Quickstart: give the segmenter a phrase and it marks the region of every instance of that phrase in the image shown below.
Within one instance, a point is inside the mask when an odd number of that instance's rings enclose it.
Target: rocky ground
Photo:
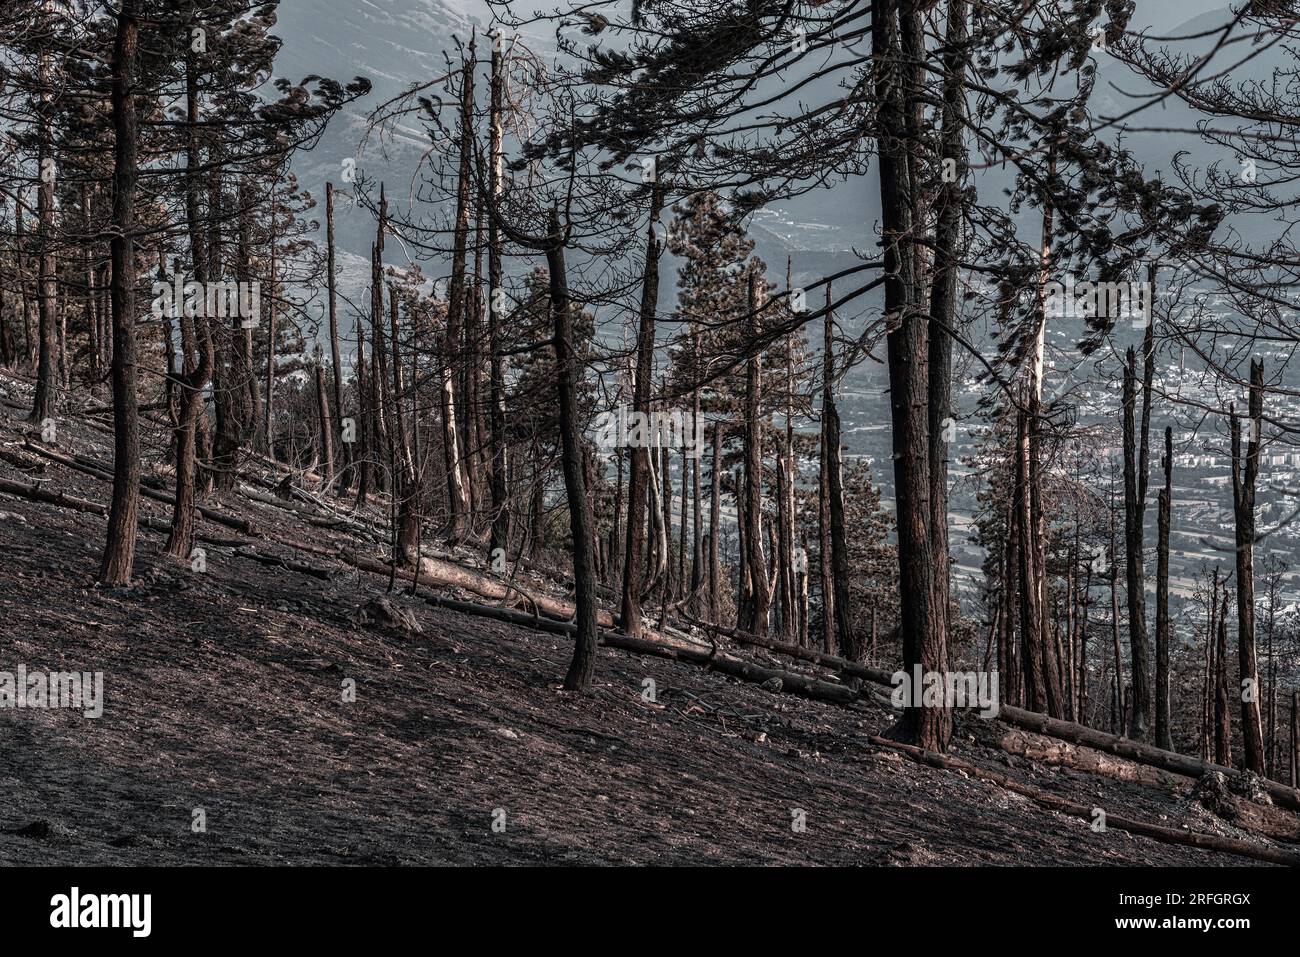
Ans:
[[[884,865],[993,864],[1240,865],[1244,859],[1090,827],[995,785],[920,765],[866,740],[892,723],[889,712],[870,704],[845,708],[795,698],[682,663],[601,649],[594,691],[578,696],[559,689],[570,649],[562,637],[455,613],[398,592],[385,600],[386,579],[204,522],[206,571],[164,558],[162,531],[142,529],[133,587],[105,588],[94,584],[106,522],[101,516],[0,493],[0,669],[101,671],[104,676],[104,713],[95,719],[70,710],[0,709],[0,862],[14,864],[839,864]],[[973,718],[961,726],[952,753],[1051,792],[1143,820],[1243,836],[1186,799],[1185,791],[1137,785],[1034,764],[977,743]],[[23,422],[26,383],[0,376],[0,477],[107,504],[106,483],[30,453],[23,440],[40,436]],[[308,525],[292,513],[233,494],[205,503],[248,516],[260,530],[323,545],[351,535]],[[56,446],[62,453],[111,458],[107,417],[91,410],[62,420]],[[301,561],[329,577],[258,563],[249,553]],[[169,506],[146,499],[142,514],[165,522]],[[165,436],[156,426],[147,435],[152,463]]]

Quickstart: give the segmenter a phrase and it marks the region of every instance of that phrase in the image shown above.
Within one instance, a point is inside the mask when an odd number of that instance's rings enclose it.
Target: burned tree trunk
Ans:
[[[397,553],[395,560],[412,566],[418,563],[421,514],[421,492],[418,474],[409,436],[407,420],[403,410],[403,398],[406,391],[399,342],[399,305],[396,290],[390,291],[390,326],[393,402],[395,429],[394,443],[396,463],[393,494],[397,502]],[[418,419],[410,423],[411,430],[418,430]]]
[[[840,420],[834,397],[835,375],[833,346],[834,320],[830,310],[832,293],[829,283],[826,290],[827,310],[823,322],[823,392],[821,448],[825,527],[823,537],[822,575],[824,631],[823,644],[828,648],[837,644],[841,654],[851,660],[861,660],[863,653],[862,643],[853,626],[848,588],[848,560],[843,499]]]
[[[1227,617],[1228,597],[1226,583],[1218,616],[1215,655],[1214,745],[1215,763],[1227,766],[1231,764],[1231,725],[1230,721],[1228,676],[1226,663],[1227,655]]]
[[[1235,526],[1237,590],[1238,645],[1242,732],[1245,768],[1264,775],[1264,752],[1259,697],[1259,685],[1256,650],[1253,551],[1255,536],[1254,509],[1262,438],[1261,431],[1263,411],[1263,361],[1252,360],[1248,405],[1250,436],[1243,456],[1240,420],[1234,412],[1231,417],[1232,478]]]
[[[968,6],[965,0],[952,0],[948,5],[944,58],[944,98],[941,122],[941,160],[946,167],[951,163],[951,175],[944,175],[937,202],[934,274],[931,285],[928,354],[928,409],[931,544],[935,557],[935,609],[940,628],[947,635],[950,610],[950,568],[948,522],[948,438],[951,421],[952,340],[949,333],[956,321],[958,267],[962,219],[962,183],[967,169],[963,134],[965,118],[965,71]]]
[[[711,621],[716,624],[719,620],[720,612],[720,601],[719,582],[721,574],[719,551],[719,540],[721,525],[721,479],[723,432],[723,421],[719,420],[714,423],[713,434],[710,503],[710,519],[708,543],[709,608]]]
[[[187,319],[184,303],[178,305],[178,318],[182,326],[183,374],[179,379],[180,405],[175,446],[176,493],[170,532],[165,552],[173,558],[188,559],[193,545],[197,464],[198,430],[205,404],[203,391],[213,374],[214,346],[209,319],[205,315]],[[209,256],[200,215],[200,189],[199,104],[197,67],[192,52],[186,59],[186,98],[187,122],[185,197],[186,221],[190,244],[192,272],[200,290],[207,287]]]
[[[470,209],[471,165],[474,147],[473,116],[474,84],[474,45],[472,39],[461,74],[459,165],[452,262],[446,323],[441,394],[444,452],[447,473],[449,510],[447,536],[453,542],[462,540],[470,529],[468,482],[458,419],[468,411],[458,407],[458,370],[461,359],[464,319],[466,308],[466,266]]]
[[[1050,677],[1045,673],[1042,647],[1046,640],[1042,630],[1043,617],[1039,607],[1040,592],[1035,582],[1038,571],[1035,559],[1036,548],[1034,532],[1036,523],[1032,502],[1029,415],[1021,411],[1017,416],[1016,491],[1017,510],[1016,525],[1018,538],[1016,549],[1018,561],[1017,577],[1020,584],[1019,618],[1020,628],[1021,673],[1023,677],[1026,703],[1030,710],[1048,713],[1047,683]]]
[[[323,370],[318,351],[314,371],[318,410],[320,434],[321,462],[324,479],[324,487],[332,486],[334,475],[335,452],[333,446],[334,428],[331,416],[328,393]]]
[[[1144,352],[1143,404],[1140,435],[1135,421],[1137,380],[1135,351],[1130,347],[1127,353],[1123,383],[1123,448],[1124,462],[1126,579],[1129,616],[1129,633],[1132,664],[1132,690],[1129,720],[1129,735],[1135,740],[1145,740],[1151,728],[1153,707],[1149,685],[1150,657],[1145,614],[1144,521],[1149,468],[1149,442],[1148,438],[1151,362],[1150,352],[1151,328],[1149,324]]]
[[[491,448],[491,494],[492,522],[489,546],[489,555],[503,554],[509,546],[510,513],[507,495],[507,448],[505,432],[505,360],[501,353],[501,324],[504,307],[503,272],[499,229],[495,215],[488,217],[488,260],[489,288],[488,316],[489,360],[489,425]],[[489,204],[498,203],[502,190],[504,69],[503,56],[498,43],[494,42],[491,56],[489,166]]]
[[[114,346],[112,368],[114,423],[114,467],[112,499],[105,547],[98,580],[109,585],[125,585],[131,581],[138,526],[141,464],[138,422],[137,369],[135,330],[135,301],[134,208],[137,167],[137,121],[134,89],[136,60],[139,41],[139,0],[123,0],[118,20],[113,59],[112,108],[115,138],[114,153],[111,254],[112,267],[111,308]]]
[[[877,129],[884,257],[884,316],[889,330],[887,343],[898,537],[900,610],[904,670],[910,674],[916,666],[929,673],[947,670],[946,636],[934,607],[935,591],[929,508],[930,492],[928,422],[928,329],[914,240],[916,197],[910,166],[908,109],[916,91],[908,90],[910,72],[902,67],[904,44],[901,33],[915,34],[919,9],[914,0],[882,0],[872,11],[872,49],[876,70]],[[947,708],[908,706],[894,733],[929,750],[945,751],[951,729],[951,713]]]
[[[1169,542],[1172,487],[1172,429],[1166,426],[1163,464],[1166,484],[1159,494],[1156,602],[1156,635],[1155,735],[1157,747],[1172,751],[1170,723],[1169,651],[1170,635],[1169,608]]]
[[[584,471],[581,427],[578,410],[578,395],[582,370],[576,353],[565,266],[564,247],[557,214],[552,210],[550,221],[551,241],[546,248],[551,303],[562,452],[561,457],[570,517],[575,598],[575,650],[564,684],[566,690],[585,690],[590,686],[594,669],[597,639],[595,567],[591,548],[593,524]]]
[[[40,169],[40,181],[37,191],[37,247],[38,355],[34,402],[29,421],[40,424],[54,416],[57,410],[58,387],[56,381],[60,354],[56,318],[56,267],[54,253],[55,236],[54,219],[55,175],[50,113],[52,106],[54,84],[51,65],[51,52],[43,51],[38,55],[41,86],[37,108],[38,165]],[[130,171],[132,190],[136,173],[133,166]],[[134,165],[135,142],[131,146],[131,161]],[[121,182],[115,167],[115,186]],[[133,113],[131,135],[135,135]],[[132,29],[138,30],[132,15]],[[132,95],[130,108],[134,110],[134,99]],[[119,19],[119,32],[123,23]]]
[[[646,508],[650,465],[648,448],[635,446],[631,451],[631,459],[628,491],[626,547],[624,561],[620,623],[623,632],[635,637],[642,633],[642,555],[645,545]],[[655,332],[655,315],[658,303],[658,262],[661,246],[655,235],[654,228],[662,203],[662,192],[657,186],[652,192],[649,223],[647,227],[645,260],[643,268],[633,403],[634,412],[649,417]]]
[[[344,470],[341,486],[345,487],[353,480],[347,468],[352,462],[352,443],[342,441],[342,421],[344,417],[342,374],[337,310],[336,273],[336,247],[334,233],[334,192],[332,183],[326,182],[327,294],[330,349],[331,353],[333,410],[336,421],[338,447],[335,452],[341,457],[336,464]]]
[[[746,560],[749,584],[748,598],[739,627],[759,636],[766,636],[771,600],[768,584],[767,567],[763,546],[762,471],[763,446],[760,407],[762,388],[761,354],[756,350],[748,359],[746,370],[746,389],[744,411]],[[749,334],[752,342],[758,338],[757,311],[761,305],[759,278],[751,268],[748,281]]]

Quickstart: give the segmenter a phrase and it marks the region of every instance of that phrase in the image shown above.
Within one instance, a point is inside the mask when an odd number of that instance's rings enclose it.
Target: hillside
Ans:
[[[569,647],[564,637],[432,606],[426,597],[459,597],[449,589],[385,596],[387,580],[319,553],[338,548],[382,559],[383,547],[362,534],[308,523],[301,514],[234,495],[203,503],[251,523],[252,535],[204,521],[200,527],[207,571],[195,572],[160,556],[167,505],[145,498],[135,584],[125,589],[94,585],[105,521],[84,503],[107,503],[108,484],[32,450],[55,451],[22,421],[30,385],[0,375],[0,479],[72,497],[83,504],[67,508],[0,491],[0,616],[6,623],[1,669],[103,671],[104,715],[28,708],[0,710],[0,782],[9,798],[0,812],[0,863],[384,864],[697,863],[908,865],[979,864],[1127,864],[1240,865],[1249,859],[1091,826],[1003,787],[961,772],[927,767],[871,739],[889,727],[892,715],[869,694],[847,707],[799,698],[690,664],[601,648],[594,690],[577,696],[558,690]],[[1215,816],[1189,797],[1191,780],[1166,776],[1156,785],[1096,776],[1015,756],[994,746],[1002,726],[971,717],[961,720],[950,755],[1054,796],[1153,824],[1279,847]],[[112,452],[103,414],[90,407],[61,421],[56,454],[102,460]],[[161,477],[162,430],[146,429],[146,476]],[[737,647],[733,653],[778,669],[807,670],[793,661]],[[269,466],[248,469],[246,482],[273,487],[282,476]],[[271,539],[300,539],[314,548],[294,554]],[[524,587],[563,596],[558,586],[534,577]],[[355,681],[355,704],[340,700],[347,680]],[[383,522],[374,505],[356,521]],[[202,808],[206,832],[193,831],[196,808]],[[806,830],[791,829],[799,809],[806,811]],[[654,679],[655,701],[643,700],[646,679]]]

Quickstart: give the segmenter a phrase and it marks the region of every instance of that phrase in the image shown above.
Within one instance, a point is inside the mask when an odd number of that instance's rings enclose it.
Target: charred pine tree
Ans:
[[[176,383],[181,398],[175,444],[176,490],[170,531],[166,551],[171,557],[184,560],[190,556],[193,545],[197,475],[198,429],[205,405],[203,391],[213,374],[214,348],[211,327],[206,315],[189,317],[182,303],[178,309],[185,356],[181,374]],[[198,68],[193,51],[188,51],[185,64],[186,100],[186,167],[184,180],[186,225],[189,240],[192,276],[201,290],[207,287],[209,257],[201,215],[200,195],[202,186],[199,117],[199,85]]]
[[[141,469],[138,412],[135,307],[136,267],[134,245],[135,217],[134,210],[137,169],[137,123],[135,93],[135,74],[140,32],[140,0],[122,0],[114,44],[111,100],[114,132],[114,148],[111,256],[112,267],[111,306],[113,341],[112,377],[114,420],[114,478],[106,541],[98,580],[107,585],[126,585],[131,581],[138,526]]]
[[[557,212],[551,210],[546,248],[553,329],[562,452],[561,456],[570,520],[575,597],[575,649],[564,683],[565,690],[578,691],[589,688],[593,676],[597,643],[596,620],[596,580],[591,534],[593,523],[584,470],[583,441],[578,409],[578,394],[582,372],[581,363],[575,350],[573,324],[566,273],[565,252],[566,234],[561,230]]]
[[[462,351],[466,308],[466,269],[469,235],[471,168],[474,146],[473,116],[475,47],[472,39],[461,72],[460,128],[459,133],[459,165],[453,241],[452,262],[444,343],[441,399],[443,418],[443,438],[448,490],[448,515],[447,536],[452,542],[463,540],[470,530],[468,479],[458,419],[468,411],[458,407],[458,373]]]
[[[850,660],[861,661],[864,651],[862,639],[853,625],[848,586],[848,550],[845,526],[841,450],[842,444],[840,418],[834,396],[836,377],[833,348],[834,320],[831,310],[832,292],[828,283],[826,294],[826,314],[823,321],[823,392],[821,450],[824,508],[824,523],[822,549],[823,644],[830,648],[838,645],[839,653]]]
[[[908,145],[915,132],[907,115],[919,92],[909,88],[913,70],[906,64],[920,55],[919,23],[920,5],[914,0],[883,0],[872,9],[872,41],[878,128],[876,132],[884,257],[884,317],[889,331],[887,339],[899,566],[900,620],[904,671],[944,672],[947,668],[946,636],[934,607],[934,560],[930,532],[930,488],[928,422],[928,308],[921,303],[923,285],[915,243],[917,197]],[[906,709],[893,734],[930,750],[945,751],[951,731],[951,710],[914,704]]]
[[[771,599],[768,583],[768,573],[763,544],[762,483],[763,462],[762,419],[760,413],[762,386],[761,353],[752,345],[746,368],[746,388],[744,412],[746,559],[749,587],[743,610],[745,615],[738,623],[739,628],[760,637],[766,637]],[[751,268],[749,275],[748,328],[751,344],[758,340],[758,311],[761,305],[758,274]]]
[[[321,466],[325,487],[332,486],[334,478],[335,454],[333,443],[334,439],[334,427],[331,415],[329,398],[322,361],[318,349],[314,366],[314,375],[320,435],[319,440]]]
[[[333,463],[342,471],[341,488],[345,488],[351,483],[352,443],[342,441],[342,421],[344,417],[342,374],[337,307],[336,248],[334,229],[334,191],[332,182],[326,182],[327,304],[332,374],[332,393],[334,416],[337,420],[335,427],[339,430],[336,434],[338,462]]]
[[[50,51],[42,49],[38,56],[38,71],[40,87],[37,99],[37,147],[40,182],[37,188],[37,264],[38,352],[34,401],[29,421],[39,424],[54,416],[57,410],[58,384],[56,380],[60,358],[56,311],[55,206],[54,147],[51,128],[51,107],[55,85]]]
[[[354,391],[356,398],[356,412],[352,433],[359,447],[353,454],[353,460],[357,467],[357,503],[364,503],[370,490],[373,467],[372,460],[371,423],[372,417],[369,410],[364,330],[361,318],[355,315],[356,352],[354,362]]]
[[[721,569],[719,551],[719,543],[721,524],[721,484],[723,433],[724,429],[723,420],[717,420],[713,426],[710,498],[710,519],[707,550],[709,589],[709,609],[710,621],[716,624],[720,622],[720,587]]]
[[[1043,617],[1039,603],[1041,593],[1035,581],[1039,573],[1035,557],[1037,548],[1035,532],[1037,525],[1032,496],[1031,415],[1021,410],[1017,415],[1016,482],[1017,513],[1016,520],[1017,541],[1016,552],[1018,562],[1017,577],[1020,584],[1019,612],[1021,673],[1024,685],[1026,705],[1030,710],[1049,713],[1048,683],[1050,676],[1045,669],[1043,647],[1047,640],[1042,630]]]
[[[1126,576],[1130,647],[1132,663],[1132,690],[1128,734],[1135,740],[1145,740],[1151,730],[1153,706],[1150,688],[1150,651],[1146,627],[1144,548],[1144,520],[1149,471],[1149,428],[1152,361],[1152,325],[1148,324],[1143,349],[1144,359],[1140,432],[1134,418],[1137,396],[1136,354],[1131,346],[1127,351],[1123,384],[1123,447],[1124,463]]]
[[[1215,652],[1214,711],[1214,762],[1224,766],[1231,766],[1231,736],[1230,697],[1227,664],[1227,623],[1228,595],[1225,583],[1218,615]]]
[[[511,519],[507,491],[508,452],[505,431],[505,359],[501,352],[501,314],[503,310],[503,274],[500,232],[495,216],[488,216],[488,271],[489,283],[488,322],[489,358],[489,427],[491,447],[491,498],[492,522],[488,555],[504,554],[509,545]],[[500,45],[495,37],[491,57],[488,203],[494,207],[502,193],[503,154],[504,64]]]
[[[1170,719],[1170,680],[1169,563],[1169,543],[1172,489],[1172,429],[1166,426],[1163,462],[1165,483],[1159,494],[1156,602],[1156,635],[1155,735],[1157,747],[1172,751]]]
[[[940,628],[945,635],[949,632],[950,599],[950,570],[948,520],[948,427],[951,422],[952,340],[949,332],[956,324],[958,267],[960,259],[963,186],[967,166],[964,141],[965,105],[965,72],[968,8],[966,0],[949,0],[943,59],[944,87],[940,134],[941,163],[952,171],[943,177],[936,203],[934,270],[931,284],[928,353],[928,405],[931,545],[935,556],[935,610]]]
[[[395,427],[394,446],[395,469],[393,494],[397,503],[397,546],[394,560],[411,567],[419,566],[419,534],[421,518],[421,491],[418,472],[411,443],[410,431],[418,429],[418,420],[412,420],[409,429],[403,406],[406,389],[400,350],[398,295],[395,287],[390,290],[390,342],[392,366],[392,401]]]
[[[624,632],[635,637],[642,633],[642,556],[645,546],[646,503],[651,480],[649,449],[635,446],[631,451],[630,473],[628,486],[627,529],[621,602],[620,625]],[[662,205],[662,192],[658,186],[652,191],[649,223],[646,234],[646,250],[642,276],[633,396],[633,410],[649,419],[659,279],[658,261],[662,248],[653,230]],[[716,534],[716,525],[711,531]]]
[[[1248,408],[1250,435],[1243,455],[1240,420],[1234,410],[1231,419],[1232,482],[1235,526],[1237,586],[1238,647],[1243,750],[1245,768],[1263,776],[1265,759],[1259,700],[1260,693],[1256,649],[1254,583],[1255,499],[1262,439],[1263,393],[1263,362],[1251,360]]]
[[[1064,716],[1059,661],[1051,628],[1046,561],[1047,523],[1043,499],[1042,404],[1047,326],[1047,285],[1051,278],[1055,229],[1055,210],[1052,196],[1043,200],[1038,280],[1034,316],[1034,340],[1025,391],[1024,406],[1020,411],[1023,428],[1018,426],[1019,488],[1017,494],[1021,510],[1019,519],[1021,567],[1021,622],[1026,691],[1031,707],[1058,718]],[[1056,176],[1056,154],[1052,149],[1048,155],[1047,173],[1050,179]]]

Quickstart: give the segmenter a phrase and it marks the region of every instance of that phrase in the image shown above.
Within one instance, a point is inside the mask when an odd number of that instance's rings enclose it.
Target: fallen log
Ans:
[[[25,447],[38,454],[75,470],[92,476],[106,482],[112,482],[112,475],[96,467],[84,464],[71,458],[44,448],[30,440],[26,440]],[[229,515],[218,510],[203,506],[197,506],[198,512],[205,518],[216,523],[229,527],[248,535],[258,535],[259,533],[253,523],[244,518]],[[142,483],[140,487],[141,494],[156,501],[174,505],[174,495],[152,488]]]
[[[1241,773],[1233,769],[1101,731],[1013,706],[1002,704],[996,719],[1011,725],[1198,780],[1207,773],[1220,772],[1230,779],[1241,779]],[[835,671],[845,677],[859,678],[892,687],[892,672],[789,644],[702,622],[695,623],[742,643],[764,648]],[[1275,781],[1260,778],[1259,784],[1275,804],[1300,811],[1300,791]]]
[[[1209,773],[1222,773],[1228,780],[1243,781],[1243,775],[1234,769],[1138,742],[1119,736],[1008,705],[1002,705],[997,719],[1026,729],[1119,756],[1136,762],[1197,779]],[[1278,782],[1260,778],[1256,782],[1275,804],[1300,811],[1300,792]]]
[[[1167,843],[1218,851],[1281,865],[1300,866],[1300,853],[1260,845],[1238,839],[1161,826],[1105,811],[1105,827],[1121,830]],[[1094,807],[1053,795],[1000,774],[957,758],[872,735],[869,742],[878,746],[899,751],[917,762],[942,770],[957,770],[1029,798],[1044,807],[1092,822],[1094,818]]]
[[[1191,791],[1189,798],[1231,824],[1279,840],[1295,843],[1300,841],[1300,823],[1291,812],[1263,803],[1257,803],[1232,793],[1224,776],[1218,773],[1213,773],[1201,779]]]
[[[241,495],[257,503],[289,512],[311,524],[328,528],[343,528],[378,541],[383,533],[379,530],[360,522],[335,514],[323,514],[321,509],[310,509],[253,488],[245,483],[239,483],[238,490]]]
[[[574,617],[574,606],[567,601],[528,592],[444,559],[421,556],[419,573],[412,569],[397,568],[395,572],[397,578],[407,582],[416,577],[419,584],[434,587],[456,587],[492,600],[521,603],[526,607],[531,607],[544,616],[555,620],[568,621]],[[391,564],[357,554],[348,548],[333,552],[335,557],[362,570],[385,576],[394,575],[394,570]],[[613,618],[607,611],[599,610],[596,624],[608,628],[613,626]]]
[[[1068,742],[1018,729],[990,736],[989,743],[1007,752],[1039,763],[1069,768],[1104,777],[1158,787],[1173,788],[1184,782],[1172,773]]]
[[[51,491],[42,487],[42,483],[27,484],[0,478],[0,492],[28,499],[33,501],[45,503],[103,516],[109,512],[106,506],[75,497],[59,491]]]
[[[720,652],[715,648],[688,645],[684,642],[659,639],[635,638],[616,631],[603,630],[598,633],[598,642],[604,646],[643,655],[671,659],[709,668],[746,682],[760,684],[775,692],[784,692],[815,700],[846,706],[860,704],[860,696],[852,689],[788,671],[766,667]],[[427,595],[426,602],[438,607],[555,633],[568,634],[575,630],[573,623],[538,617],[514,610],[481,605]]]
[[[36,457],[29,454],[25,454],[20,450],[11,451],[7,448],[0,446],[0,459],[8,462],[23,472],[33,469],[38,469],[43,474],[46,468],[46,464]]]
[[[829,655],[793,644],[777,640],[753,635],[738,629],[721,626],[686,616],[686,621],[713,633],[727,637],[739,643],[761,648],[824,667],[848,678],[859,678],[893,688],[892,672],[839,657]]]
[[[259,553],[248,548],[239,548],[234,551],[235,556],[246,558],[267,566],[277,567],[325,580],[330,580],[333,576],[329,570],[276,556]]]

